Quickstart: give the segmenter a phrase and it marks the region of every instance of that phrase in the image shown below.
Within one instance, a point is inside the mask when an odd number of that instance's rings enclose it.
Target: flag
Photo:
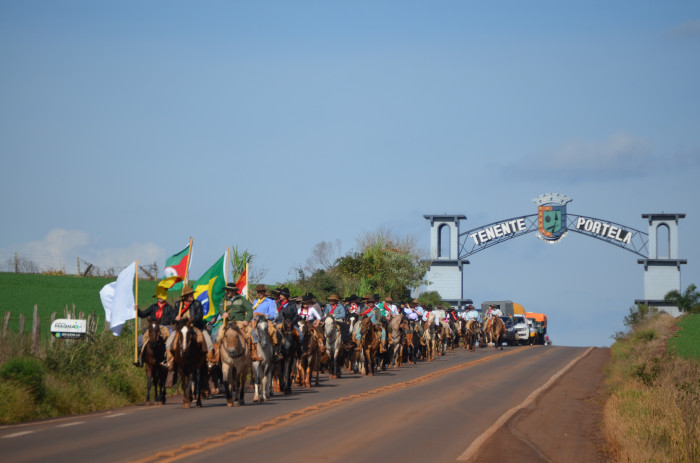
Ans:
[[[106,321],[110,323],[110,329],[115,336],[119,336],[123,325],[126,321],[135,318],[133,285],[135,280],[136,262],[134,262],[119,273],[117,280],[104,286],[100,291],[100,298],[105,311]]]
[[[158,283],[156,289],[156,298],[167,299],[167,291],[175,285],[179,281],[183,278],[177,275],[166,278]]]
[[[248,281],[247,274],[248,268],[247,264],[244,270],[237,280],[235,284],[239,290],[239,291],[242,296],[247,298],[248,292]]]
[[[188,244],[183,250],[170,257],[166,260],[164,273],[165,277],[178,276],[183,280],[189,266],[190,245]]]
[[[224,295],[224,288],[226,284],[226,270],[228,255],[228,249],[221,258],[208,270],[201,276],[193,286],[195,293],[195,298],[204,304],[204,319],[208,320],[215,316],[220,302]]]

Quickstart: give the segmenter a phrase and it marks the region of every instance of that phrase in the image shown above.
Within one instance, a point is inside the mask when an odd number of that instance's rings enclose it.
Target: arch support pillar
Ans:
[[[674,316],[681,315],[677,307],[664,301],[665,294],[673,290],[681,291],[681,264],[687,264],[687,260],[678,258],[678,228],[679,220],[686,217],[684,213],[652,213],[648,214],[642,214],[642,218],[647,219],[649,224],[649,241],[648,245],[649,259],[639,259],[638,263],[644,265],[644,299],[634,301],[640,303],[660,308]],[[668,243],[659,243],[659,227],[668,227]],[[660,245],[669,251],[667,257],[659,257],[658,250]]]
[[[431,225],[430,240],[430,252],[431,264],[426,274],[425,279],[432,283],[426,288],[430,291],[437,291],[442,299],[453,306],[462,307],[466,305],[467,300],[463,299],[463,279],[462,270],[464,264],[469,264],[468,260],[459,258],[459,226],[460,220],[466,220],[466,216],[462,215],[424,215],[425,219],[429,220]],[[442,231],[445,227],[449,228],[449,253],[442,253],[446,243],[442,243],[440,239],[444,239]]]

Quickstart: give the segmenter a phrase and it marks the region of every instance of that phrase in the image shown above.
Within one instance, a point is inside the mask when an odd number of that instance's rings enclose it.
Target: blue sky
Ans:
[[[192,274],[199,275],[230,245],[251,251],[269,283],[292,278],[292,267],[304,264],[316,242],[341,240],[343,254],[354,247],[357,236],[381,227],[416,236],[427,251],[430,231],[423,214],[466,214],[462,230],[537,211],[531,199],[549,191],[573,197],[569,212],[606,219],[646,231],[642,212],[686,212],[680,228],[680,257],[687,259],[681,285],[700,284],[699,208],[700,128],[700,4],[693,2],[252,2],[96,2],[0,1],[0,141],[3,232],[0,236],[0,260],[6,261],[16,252],[46,266],[74,271],[76,257],[106,267],[164,260],[195,237]],[[476,300],[511,299],[549,314],[554,343],[572,345],[609,345],[634,299],[643,297],[643,271],[634,254],[574,233],[550,247],[531,234],[475,254],[465,272],[465,296]]]

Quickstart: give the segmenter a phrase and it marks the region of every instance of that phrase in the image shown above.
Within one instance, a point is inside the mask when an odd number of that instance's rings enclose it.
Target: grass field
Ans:
[[[84,312],[86,316],[93,313],[99,317],[100,326],[104,325],[104,310],[100,301],[99,292],[103,286],[116,280],[116,278],[84,277],[69,275],[60,276],[52,275],[0,273],[0,314],[4,317],[6,312],[11,312],[10,325],[11,331],[17,332],[19,325],[19,314],[25,314],[25,333],[30,330],[34,307],[36,303],[41,323],[41,329],[42,337],[48,336],[50,324],[50,317],[53,312],[57,312],[57,318],[64,318],[66,307],[71,308],[75,305],[76,315],[80,312]],[[157,281],[139,280],[138,304],[144,308],[154,302],[153,298]]]
[[[700,360],[700,314],[688,314],[678,320],[677,324],[680,329],[669,341],[669,350],[677,354],[679,357]]]

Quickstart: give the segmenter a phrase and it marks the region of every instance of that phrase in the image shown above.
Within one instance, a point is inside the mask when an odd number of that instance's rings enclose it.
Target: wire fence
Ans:
[[[124,267],[108,267],[100,266],[79,257],[73,262],[67,262],[63,259],[53,256],[34,255],[31,259],[19,253],[0,251],[0,271],[13,273],[67,275],[75,275],[87,277],[116,277]],[[154,262],[151,264],[139,265],[140,278],[154,280],[158,278],[158,264]]]

